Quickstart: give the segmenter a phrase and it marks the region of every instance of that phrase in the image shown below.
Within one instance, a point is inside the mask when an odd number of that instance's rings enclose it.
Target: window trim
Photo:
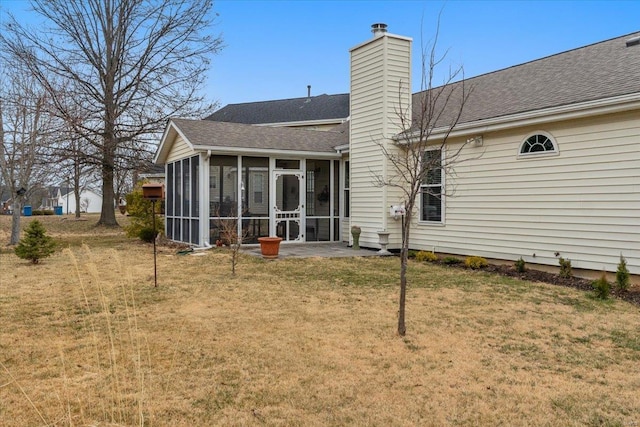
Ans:
[[[439,221],[427,220],[423,219],[422,211],[423,203],[423,188],[430,187],[437,187],[433,184],[420,184],[419,204],[418,205],[419,209],[418,224],[432,226],[444,226],[445,222],[446,203],[445,202],[446,197],[445,160],[445,151],[444,147],[437,146],[424,150],[427,151],[432,151],[439,150],[440,152],[441,171],[440,182],[440,201],[441,213]]]
[[[517,156],[518,159],[535,158],[544,157],[555,156],[559,155],[559,148],[555,138],[549,132],[543,131],[537,130],[539,131],[532,132],[526,135],[522,140],[518,147],[518,151]],[[523,147],[531,137],[532,137],[537,135],[541,135],[549,139],[553,145],[553,151],[540,151],[524,153],[521,152]]]

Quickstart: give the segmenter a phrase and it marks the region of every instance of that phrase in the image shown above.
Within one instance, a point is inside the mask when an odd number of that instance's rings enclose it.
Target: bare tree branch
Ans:
[[[212,110],[200,94],[210,59],[222,46],[221,38],[210,34],[212,0],[31,0],[34,10],[49,22],[49,27],[35,31],[20,25],[15,19],[10,19],[0,35],[0,43],[7,55],[24,66],[47,90],[58,112],[58,116],[69,124],[86,142],[94,147],[90,158],[100,167],[103,201],[100,224],[116,225],[114,199],[115,176],[118,168],[126,163],[121,156],[134,151],[150,153],[154,150],[148,144],[162,132],[168,118],[175,116],[190,117],[203,116]]]

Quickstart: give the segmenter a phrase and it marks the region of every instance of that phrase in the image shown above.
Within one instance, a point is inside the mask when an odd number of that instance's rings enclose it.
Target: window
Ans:
[[[552,154],[557,154],[558,150],[556,144],[550,135],[538,132],[526,138],[520,148],[519,155],[527,156],[529,155]]]
[[[442,151],[438,149],[426,151],[423,156],[423,160],[427,169],[427,174],[421,185],[420,220],[430,222],[442,222],[443,193],[442,159]]]
[[[253,203],[258,204],[263,204],[263,175],[261,174],[253,174]]]

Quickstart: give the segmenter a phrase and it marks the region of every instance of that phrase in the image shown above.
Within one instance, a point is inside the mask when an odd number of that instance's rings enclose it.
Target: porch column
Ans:
[[[199,224],[200,246],[205,246],[210,245],[210,218],[210,197],[209,190],[210,168],[210,153],[200,153],[199,158],[200,165],[199,172],[199,180],[200,184],[198,189],[200,202],[199,211]]]

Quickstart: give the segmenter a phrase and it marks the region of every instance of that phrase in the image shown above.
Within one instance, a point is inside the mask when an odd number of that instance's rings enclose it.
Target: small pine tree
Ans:
[[[619,263],[617,267],[616,278],[616,283],[619,290],[624,291],[628,290],[630,281],[630,273],[627,267],[626,260],[621,253]]]
[[[562,278],[570,278],[573,276],[572,269],[571,260],[560,257],[559,259],[559,263],[560,267],[559,276]]]
[[[30,260],[33,264],[37,264],[41,258],[46,258],[55,252],[55,243],[51,237],[46,235],[46,230],[41,222],[37,220],[33,220],[29,224],[25,231],[26,234],[24,238],[20,240],[15,249],[15,254],[20,258]]]
[[[605,300],[609,298],[611,288],[609,283],[607,280],[605,271],[603,272],[600,278],[591,283],[593,288],[594,288],[597,298]]]
[[[155,204],[156,214],[160,213],[161,207],[161,202],[152,203],[151,201],[143,198],[142,186],[144,182],[140,182],[131,193],[126,196],[127,207],[127,211],[131,219],[130,225],[125,227],[127,237],[134,238],[138,238],[147,243],[151,243],[155,238],[164,228],[164,223],[161,217],[157,214],[155,220],[156,226],[154,232],[153,223],[153,207]]]

